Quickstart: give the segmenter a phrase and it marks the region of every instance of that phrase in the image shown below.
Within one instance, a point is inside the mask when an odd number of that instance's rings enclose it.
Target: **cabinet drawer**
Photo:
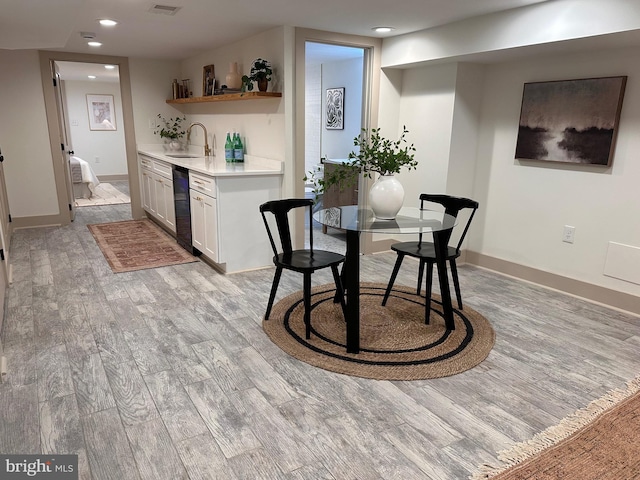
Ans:
[[[160,175],[170,179],[172,179],[172,168],[170,164],[157,160],[153,160],[153,170]]]
[[[191,171],[189,173],[190,184],[190,188],[212,197],[215,198],[216,196],[216,189],[215,178],[195,173]]]
[[[140,165],[143,169],[151,171],[153,168],[153,161],[150,159],[146,157],[140,156],[139,159]]]

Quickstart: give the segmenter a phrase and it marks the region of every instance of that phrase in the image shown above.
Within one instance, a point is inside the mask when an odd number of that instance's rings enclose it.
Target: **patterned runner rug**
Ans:
[[[491,325],[481,314],[467,307],[454,312],[456,330],[450,332],[445,329],[438,297],[434,296],[429,326],[424,324],[424,297],[416,296],[415,288],[395,287],[386,306],[380,305],[387,285],[374,283],[360,283],[360,333],[361,353],[353,354],[345,352],[346,326],[340,305],[332,302],[336,287],[332,284],[315,287],[312,291],[311,338],[306,341],[303,315],[304,309],[301,291],[284,298],[274,306],[269,320],[263,322],[263,328],[272,341],[290,355],[304,362],[331,371],[359,377],[389,380],[413,380],[442,377],[456,374],[474,367],[485,359],[494,345],[495,335]]]
[[[146,219],[87,225],[114,273],[119,273],[144,269],[194,262],[198,259],[179,246],[176,241],[150,220]]]
[[[627,388],[614,390],[563,420],[558,424],[538,434],[530,440],[499,453],[499,458],[504,464],[496,466],[482,465],[478,473],[470,478],[474,480],[488,479],[499,480],[630,480],[640,478],[640,376],[628,383]]]

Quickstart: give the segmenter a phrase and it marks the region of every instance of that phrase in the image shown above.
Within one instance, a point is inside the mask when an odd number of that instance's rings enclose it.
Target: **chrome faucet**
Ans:
[[[205,143],[204,148],[204,155],[207,157],[212,155],[212,152],[210,146],[209,148],[208,140],[208,136],[206,128],[202,123],[198,122],[194,122],[188,127],[187,134],[187,141],[189,142],[190,140],[191,130],[193,126],[197,125],[201,126],[204,132],[204,139]]]

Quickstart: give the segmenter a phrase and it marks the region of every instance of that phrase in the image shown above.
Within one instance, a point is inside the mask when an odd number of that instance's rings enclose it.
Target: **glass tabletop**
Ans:
[[[379,233],[397,233],[401,234],[426,233],[452,229],[457,223],[456,218],[443,212],[424,210],[414,207],[403,207],[394,220],[387,220],[377,219],[371,209],[362,209],[355,205],[325,208],[313,214],[313,218],[321,224],[330,227],[353,231]]]

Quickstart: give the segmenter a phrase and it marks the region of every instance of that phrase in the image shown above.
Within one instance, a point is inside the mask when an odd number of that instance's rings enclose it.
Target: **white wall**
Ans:
[[[362,114],[363,57],[335,62],[327,62],[322,65],[321,107],[322,111],[321,140],[321,154],[328,158],[339,159],[348,158],[348,154],[354,150],[353,139],[360,134],[362,125]],[[325,128],[326,122],[326,89],[339,87],[345,87],[344,106],[344,129],[338,130],[329,130]]]
[[[65,88],[69,129],[71,144],[76,155],[89,163],[98,177],[102,175],[127,175],[127,169],[120,87],[118,82],[64,81]],[[116,131],[92,131],[89,127],[89,120],[87,108],[87,94],[112,95],[114,101]]]
[[[286,86],[284,82],[284,28],[276,28],[234,44],[212,50],[181,62],[182,78],[194,79],[194,97],[202,94],[202,66],[214,64],[216,78],[224,82],[231,62],[237,62],[240,75],[248,74],[254,59],[262,58],[271,62],[274,73],[268,91],[283,92],[283,98],[262,99],[249,101],[212,103],[178,106],[177,109],[187,115],[189,122],[201,122],[207,127],[209,138],[209,144],[213,149],[215,156],[223,157],[226,132],[238,131],[243,138],[246,154],[284,161],[286,149],[284,107]],[[193,129],[192,145],[204,146],[202,131],[199,127]],[[285,175],[291,173],[291,169],[285,169]]]
[[[470,234],[469,249],[491,256],[639,296],[640,286],[602,275],[609,240],[640,248],[640,204],[638,192],[640,138],[637,134],[640,124],[640,49],[632,48],[564,56],[551,56],[487,67],[483,93],[483,104],[477,160],[478,171],[475,182],[475,195],[481,204],[481,210]],[[523,86],[525,82],[560,79],[585,78],[614,75],[629,75],[621,116],[619,133],[612,167],[603,169],[591,166],[559,166],[551,164],[515,161],[514,156]],[[575,244],[562,243],[563,225],[576,226]]]
[[[404,71],[401,92],[399,115],[399,121],[396,133],[381,132],[390,139],[398,139],[405,125],[408,131],[407,140],[416,147],[415,158],[418,162],[418,169],[409,171],[405,169],[397,176],[405,188],[405,206],[419,206],[419,194],[427,192],[442,193],[446,191],[447,183],[455,97],[455,83],[457,69],[455,63],[441,66],[418,68]]]
[[[305,172],[311,172],[315,166],[319,164],[322,153],[321,145],[322,119],[322,66],[319,64],[307,64],[305,67]]]
[[[172,98],[172,92],[171,83],[174,78],[181,79],[180,62],[150,59],[130,58],[129,62],[136,142],[140,144],[147,144],[162,143],[160,137],[154,134],[154,126],[158,119],[156,115],[160,114],[166,118],[174,117],[181,114],[179,110],[166,103],[166,99]]]
[[[22,217],[55,215],[59,213],[42,87],[38,52],[34,50],[26,50],[16,51],[0,50],[0,135],[0,147],[5,158],[4,167],[7,180],[7,190],[12,217]]]

